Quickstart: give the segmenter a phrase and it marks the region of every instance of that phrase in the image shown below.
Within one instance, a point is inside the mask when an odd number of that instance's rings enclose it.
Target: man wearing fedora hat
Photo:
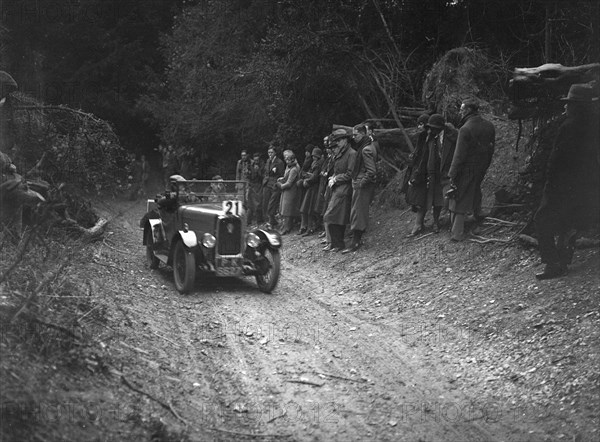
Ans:
[[[350,216],[352,192],[352,174],[356,156],[356,152],[350,147],[349,139],[353,136],[344,129],[337,129],[330,135],[330,141],[334,145],[333,168],[332,175],[328,181],[328,187],[331,188],[331,196],[326,210],[324,216],[324,220],[329,231],[331,243],[322,250],[326,251],[339,252],[345,248],[344,237],[345,226],[350,222]]]
[[[466,213],[472,213],[477,220],[480,216],[482,198],[481,185],[492,160],[495,147],[495,126],[479,114],[479,102],[475,99],[467,99],[462,102],[459,113],[461,119],[456,148],[448,174],[451,182],[451,191],[448,195],[452,221],[451,240],[460,241],[464,238],[464,222]]]
[[[573,84],[564,100],[566,118],[559,128],[553,149],[548,160],[545,184],[540,205],[534,218],[541,260],[545,264],[544,271],[535,275],[539,279],[548,279],[558,277],[567,273],[567,265],[571,263],[577,229],[583,229],[600,218],[600,164],[598,112],[597,102],[598,98],[592,87],[584,84]]]

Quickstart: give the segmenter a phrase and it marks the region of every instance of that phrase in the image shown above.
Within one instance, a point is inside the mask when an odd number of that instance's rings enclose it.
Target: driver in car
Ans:
[[[177,183],[186,181],[185,178],[180,175],[172,175],[170,178],[170,188],[155,197],[155,201],[158,207],[158,209],[154,209],[146,213],[140,221],[140,227],[143,227],[148,219],[156,219],[161,217],[159,214],[159,210],[162,212],[163,223],[167,224],[170,217],[166,214],[172,214],[176,211],[178,204],[187,203],[200,202],[199,198],[185,186]]]
[[[224,196],[226,190],[223,181],[222,177],[218,175],[212,176],[212,182],[205,193],[208,195],[208,202],[219,202],[226,198]]]

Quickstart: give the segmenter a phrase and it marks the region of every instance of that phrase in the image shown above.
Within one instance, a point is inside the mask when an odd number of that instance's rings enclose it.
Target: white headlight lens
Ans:
[[[211,234],[209,233],[205,233],[202,237],[202,245],[207,248],[211,248],[215,247],[216,242],[216,238]]]
[[[260,243],[260,239],[259,236],[254,233],[248,233],[247,237],[246,242],[248,246],[254,248],[258,247]]]

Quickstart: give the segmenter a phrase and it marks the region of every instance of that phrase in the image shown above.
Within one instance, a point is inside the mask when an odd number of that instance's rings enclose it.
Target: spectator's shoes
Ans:
[[[357,244],[353,244],[343,250],[342,249],[342,254],[345,254],[355,252],[359,249],[360,245],[359,243],[355,243]]]
[[[415,227],[407,236],[408,238],[415,237],[423,233],[423,227],[421,226],[417,227]]]
[[[535,275],[538,280],[544,280],[551,279],[563,276],[567,274],[567,266],[560,264],[556,263],[554,264],[546,264],[544,271]]]
[[[306,233],[307,229],[305,228],[301,228],[297,233],[297,235],[304,235]]]
[[[326,232],[324,231],[320,233],[319,232],[318,238],[324,238],[326,236]]]
[[[310,229],[308,230],[304,233],[301,235],[304,237],[310,236],[314,234],[315,232],[314,230]]]

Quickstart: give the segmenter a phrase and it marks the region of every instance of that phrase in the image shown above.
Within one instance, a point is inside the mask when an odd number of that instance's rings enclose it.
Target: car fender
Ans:
[[[279,249],[282,245],[282,241],[281,236],[278,232],[265,230],[261,229],[256,229],[251,232],[259,236],[263,244],[273,249]]]
[[[153,233],[152,237],[155,238],[157,237],[165,239],[165,234],[163,225],[161,219],[148,219],[148,220],[144,228],[143,245],[149,245],[146,242],[146,232],[150,229]],[[158,229],[158,236],[156,233]]]
[[[195,232],[190,230],[186,232],[186,231],[181,230],[180,229],[179,234],[182,240],[186,247],[191,248],[197,247],[198,245],[198,240],[196,235]]]

